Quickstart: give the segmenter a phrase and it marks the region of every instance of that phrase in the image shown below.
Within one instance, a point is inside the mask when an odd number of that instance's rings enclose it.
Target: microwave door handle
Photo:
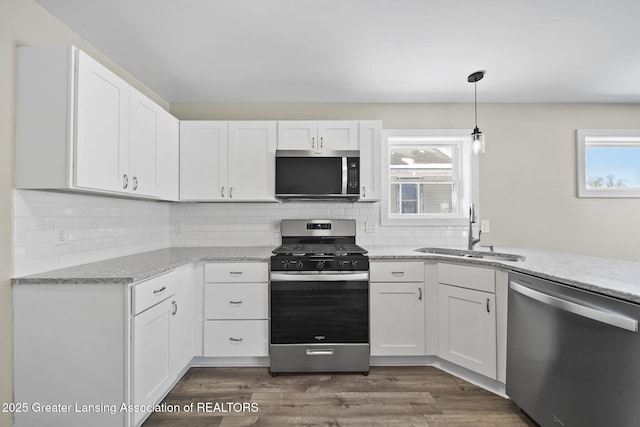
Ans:
[[[346,196],[347,192],[348,174],[347,161],[347,157],[342,156],[342,161],[342,190],[341,194]]]

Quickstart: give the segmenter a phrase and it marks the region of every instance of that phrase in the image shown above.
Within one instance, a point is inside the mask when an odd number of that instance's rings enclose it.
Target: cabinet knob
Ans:
[[[128,186],[128,176],[127,174],[123,174],[123,189],[126,189]]]

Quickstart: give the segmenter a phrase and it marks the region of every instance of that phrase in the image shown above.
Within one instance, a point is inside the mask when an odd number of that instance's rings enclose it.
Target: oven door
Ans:
[[[369,290],[368,273],[364,272],[349,274],[333,274],[325,272],[321,274],[295,274],[278,272],[272,274],[270,286],[271,344],[369,343]]]

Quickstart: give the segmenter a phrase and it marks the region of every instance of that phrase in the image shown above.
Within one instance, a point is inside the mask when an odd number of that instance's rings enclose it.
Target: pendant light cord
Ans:
[[[474,103],[475,121],[475,128],[477,128],[477,82],[478,81],[474,82]]]

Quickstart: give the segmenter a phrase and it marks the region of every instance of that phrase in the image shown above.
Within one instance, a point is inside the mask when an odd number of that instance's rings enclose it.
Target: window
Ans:
[[[385,130],[383,136],[384,145],[383,150],[386,190],[382,205],[382,225],[456,225],[466,223],[468,208],[476,193],[477,179],[472,180],[475,170],[476,157],[471,155],[470,144],[470,130]]]
[[[640,130],[577,130],[577,169],[578,197],[640,197]]]

